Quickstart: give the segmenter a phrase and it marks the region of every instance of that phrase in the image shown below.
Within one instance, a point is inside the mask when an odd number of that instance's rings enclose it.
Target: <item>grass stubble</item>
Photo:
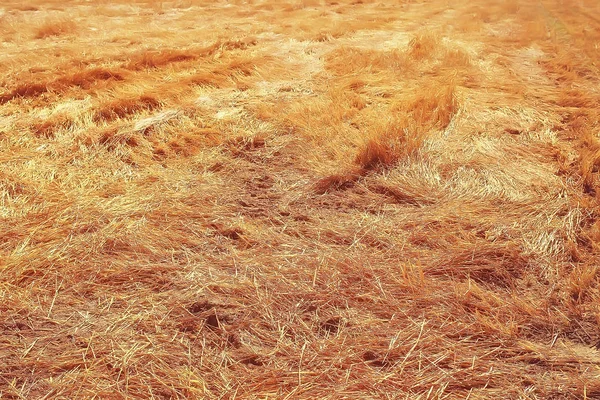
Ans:
[[[203,0],[139,2],[36,1],[27,6],[9,0],[0,6],[0,227],[0,398],[350,398],[591,399],[600,397],[599,207],[598,70],[600,27],[596,2],[444,1],[294,1],[208,2]]]

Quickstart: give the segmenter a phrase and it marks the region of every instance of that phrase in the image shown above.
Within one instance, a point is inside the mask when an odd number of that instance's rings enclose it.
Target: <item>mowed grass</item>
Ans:
[[[27,5],[10,0],[0,6],[0,399],[393,399],[592,399],[600,397],[600,222],[600,142],[598,137],[600,8],[596,1],[371,1],[323,0],[285,1],[34,1]]]

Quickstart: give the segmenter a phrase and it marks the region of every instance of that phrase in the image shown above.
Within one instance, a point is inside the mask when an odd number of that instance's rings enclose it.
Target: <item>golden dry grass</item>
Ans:
[[[286,0],[268,1],[108,1],[6,0],[0,8],[0,398],[13,399],[316,399],[600,399],[600,163],[599,114],[600,5],[593,0],[491,1]]]

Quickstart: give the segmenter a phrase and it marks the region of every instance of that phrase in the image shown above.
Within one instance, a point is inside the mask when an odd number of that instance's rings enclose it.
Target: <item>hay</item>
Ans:
[[[547,0],[534,4],[512,1],[405,2],[367,0],[234,2],[200,0],[87,2],[38,0],[27,6],[8,0],[0,11],[0,256],[0,399],[124,399],[317,398],[504,399],[599,398],[600,244],[600,147],[598,127],[598,4],[588,0],[578,3]]]

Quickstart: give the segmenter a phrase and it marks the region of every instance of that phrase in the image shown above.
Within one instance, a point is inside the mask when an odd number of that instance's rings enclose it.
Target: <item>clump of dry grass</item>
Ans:
[[[420,148],[425,136],[426,132],[417,131],[405,120],[393,120],[381,127],[376,128],[372,134],[373,136],[367,139],[366,143],[356,156],[355,162],[360,166],[366,170],[374,170],[380,168],[387,168],[396,164],[399,160],[412,154]]]
[[[560,82],[575,82],[592,74],[592,72],[587,65],[587,63],[581,60],[579,56],[565,49],[557,49],[554,57],[542,60],[542,64],[552,76]]]
[[[0,95],[0,104],[5,103],[11,100],[19,97],[23,97],[25,98],[38,96],[48,91],[48,86],[44,84],[40,83],[26,83],[18,86],[10,92]]]
[[[137,147],[140,143],[140,137],[135,133],[130,131],[124,130],[126,131],[121,130],[117,127],[112,127],[98,132],[97,143],[104,146],[109,150],[113,151],[116,150],[119,145],[125,145],[131,147]]]
[[[580,265],[572,270],[569,279],[570,280],[568,289],[570,295],[576,302],[580,303],[584,301],[587,296],[597,295],[597,293],[592,293],[597,290],[597,277],[598,267],[589,265]]]
[[[438,84],[431,84],[419,89],[418,93],[413,95],[413,97],[405,100],[398,104],[394,104],[392,111],[403,112],[409,115],[411,119],[421,126],[439,129],[446,129],[458,111],[459,105],[456,93],[456,86],[449,77],[447,82],[443,81]]]
[[[454,69],[467,68],[472,65],[472,59],[470,55],[465,51],[461,49],[449,49],[444,53],[443,60],[443,64]]]
[[[342,190],[347,189],[353,187],[358,180],[367,172],[363,170],[358,170],[350,173],[340,174],[331,175],[323,178],[317,181],[315,185],[315,192],[318,194],[324,194],[332,190]]]
[[[243,50],[256,45],[257,41],[252,37],[246,37],[242,39],[218,41],[206,47],[186,50],[173,49],[151,50],[142,52],[133,56],[125,65],[126,68],[136,71],[141,69],[158,68],[164,67],[171,64],[195,60],[199,58],[207,58],[215,56],[218,57],[226,51]]]
[[[204,128],[202,129],[197,129],[187,132],[180,132],[169,139],[166,143],[155,141],[153,145],[153,152],[156,159],[163,159],[170,156],[175,158],[180,157],[191,157],[197,154],[207,147],[216,146],[221,140],[221,134],[216,129]]]
[[[125,79],[124,73],[118,70],[114,70],[106,68],[97,67],[86,70],[74,72],[74,73],[57,79],[52,86],[59,88],[62,86],[67,88],[76,87],[87,90],[91,89],[96,84],[99,82],[112,81],[121,81]]]
[[[161,104],[157,98],[151,95],[144,95],[137,97],[130,97],[118,98],[102,104],[98,108],[94,115],[94,120],[98,122],[105,121],[109,122],[119,118],[124,118],[141,111],[150,111],[158,108]]]
[[[23,11],[39,11],[40,8],[36,6],[28,4],[20,4],[22,5],[17,4],[12,6],[12,10]]]
[[[47,21],[37,28],[35,38],[40,39],[64,35],[75,33],[77,26],[74,21],[66,20],[51,20]]]
[[[505,286],[515,286],[515,280],[527,272],[528,266],[528,259],[518,247],[511,243],[504,244],[482,244],[474,248],[462,250],[450,256],[447,260],[443,260],[438,264],[426,269],[426,272],[432,274],[440,274],[454,276],[458,278],[470,278],[480,283]]]
[[[172,49],[168,49],[166,50],[145,52],[134,58],[127,64],[127,68],[133,70],[138,70],[146,68],[159,68],[174,63],[193,60],[197,57],[193,52],[189,51],[176,50]]]
[[[440,46],[440,39],[439,35],[433,32],[424,32],[419,34],[412,38],[409,44],[408,54],[415,59],[420,60],[432,57],[438,50]]]
[[[337,74],[342,75],[352,73],[359,71],[363,73],[368,71],[375,72],[387,71],[400,72],[406,71],[410,67],[410,63],[405,53],[399,50],[384,51],[346,47],[341,47],[328,54],[326,61],[328,69]]]
[[[33,81],[29,82],[21,83],[10,91],[0,96],[0,104],[19,98],[30,98],[37,97],[49,92],[56,93],[63,93],[72,88],[80,88],[86,90],[92,89],[100,83],[107,84],[114,81],[121,81],[125,79],[124,75],[121,71],[98,67],[86,70],[82,70],[61,76],[55,79],[42,82]]]
[[[73,122],[68,116],[64,115],[57,115],[43,122],[32,125],[35,137],[48,138],[53,138],[57,130],[62,129],[66,129],[72,126]]]
[[[316,192],[321,194],[331,190],[346,189],[353,186],[361,177],[373,171],[381,171],[392,168],[400,162],[409,158],[417,153],[422,147],[426,139],[436,131],[445,129],[458,111],[459,107],[454,84],[450,82],[444,87],[422,88],[416,93],[392,104],[388,112],[391,117],[372,123],[367,133],[361,138],[363,143],[356,154],[354,162],[357,167],[350,173],[335,174],[321,179],[317,183],[315,187]]]
[[[366,144],[359,152],[356,158],[356,163],[366,170],[391,167],[400,160],[413,154],[420,149],[424,141],[431,132],[436,129],[445,129],[450,123],[458,108],[454,85],[450,84],[445,88],[433,93],[428,93],[428,89],[422,89],[411,99],[406,99],[393,105],[390,111],[391,114],[400,116],[375,126],[367,138]]]

